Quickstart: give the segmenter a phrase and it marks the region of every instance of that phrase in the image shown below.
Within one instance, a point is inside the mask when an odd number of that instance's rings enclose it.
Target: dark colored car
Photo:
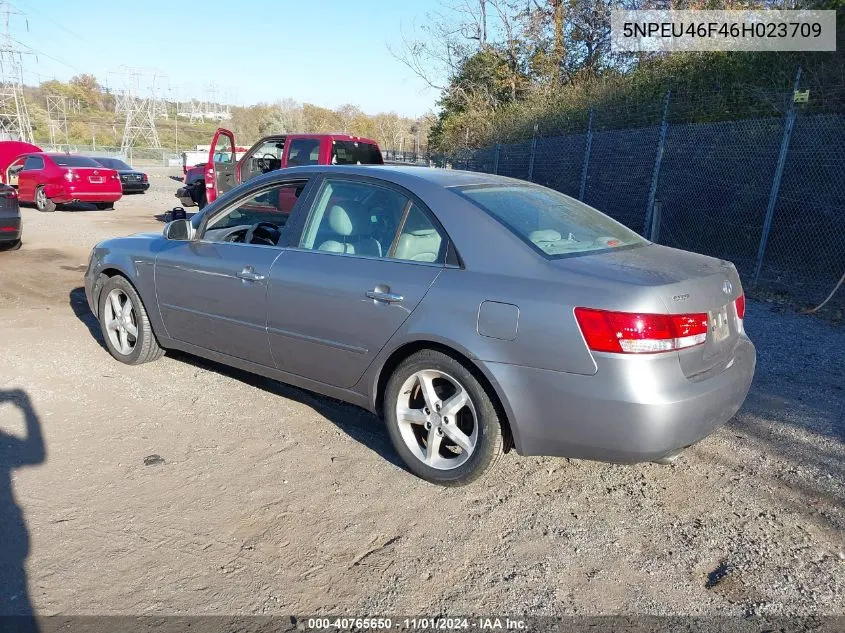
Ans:
[[[54,212],[59,204],[82,202],[95,204],[98,209],[109,209],[123,196],[119,177],[116,171],[102,166],[93,159],[79,155],[40,152],[24,154],[13,161],[6,170],[7,184],[17,185],[20,202],[35,204],[40,212]]]
[[[21,218],[16,189],[10,185],[0,184],[0,249],[5,250],[15,250],[20,248],[22,231]]]
[[[478,477],[512,446],[522,455],[551,455],[616,462],[669,461],[729,420],[742,405],[754,375],[756,352],[744,329],[745,300],[736,267],[726,261],[654,244],[582,202],[535,184],[488,174],[414,167],[319,165],[280,170],[246,181],[189,219],[172,220],[162,232],[106,240],[94,248],[85,277],[86,294],[110,353],[123,363],[136,364],[158,359],[165,349],[178,349],[381,412],[396,450],[413,472],[431,481],[455,486]]]
[[[110,169],[117,171],[122,185],[122,190],[124,194],[135,193],[144,193],[150,186],[148,175],[146,173],[136,170],[120,159],[108,157],[93,157],[93,160]]]

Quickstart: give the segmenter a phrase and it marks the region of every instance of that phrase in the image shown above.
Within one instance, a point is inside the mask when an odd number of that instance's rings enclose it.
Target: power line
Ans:
[[[17,44],[26,48],[30,54],[39,55],[45,57],[85,75],[85,71],[73,65],[54,57],[27,44],[9,36],[9,39]]]
[[[55,26],[69,34],[77,38],[85,43],[91,43],[88,39],[68,29],[45,14],[27,3],[23,3],[32,11],[36,13]],[[9,5],[16,6],[10,2]],[[18,0],[19,2],[22,0]]]

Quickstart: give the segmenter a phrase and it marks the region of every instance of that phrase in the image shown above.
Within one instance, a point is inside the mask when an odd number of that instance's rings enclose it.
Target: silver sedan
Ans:
[[[89,305],[100,321],[108,350],[119,361],[134,365],[159,358],[166,349],[178,349],[353,403],[383,416],[394,447],[412,472],[427,480],[446,485],[466,484],[486,472],[509,449],[524,455],[554,455],[625,463],[669,460],[731,418],[744,402],[755,370],[755,349],[743,330],[744,298],[736,268],[729,262],[653,244],[589,206],[542,186],[491,175],[447,170],[378,166],[311,166],[276,171],[236,187],[189,220],[176,219],[162,232],[106,240],[94,247],[84,281]]]

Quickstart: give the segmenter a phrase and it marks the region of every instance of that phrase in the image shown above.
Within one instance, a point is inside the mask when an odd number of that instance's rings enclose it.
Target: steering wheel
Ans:
[[[272,246],[276,246],[281,235],[281,232],[276,225],[266,221],[262,221],[254,224],[248,229],[244,237],[244,243],[249,244],[263,244]]]
[[[260,168],[264,174],[271,170],[271,161],[276,160],[276,156],[269,153],[264,153],[261,157],[257,159],[256,164]]]

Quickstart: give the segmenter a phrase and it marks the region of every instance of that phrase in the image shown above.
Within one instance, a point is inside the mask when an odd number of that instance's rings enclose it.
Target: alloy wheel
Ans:
[[[122,355],[130,355],[138,341],[138,328],[135,311],[132,302],[127,294],[119,288],[115,288],[108,295],[104,307],[104,320],[108,337],[114,349]]]
[[[464,464],[474,453],[478,440],[478,420],[475,407],[466,388],[455,378],[440,370],[424,369],[414,373],[402,384],[396,404],[396,416],[402,439],[413,455],[423,463],[438,470],[451,470]]]

